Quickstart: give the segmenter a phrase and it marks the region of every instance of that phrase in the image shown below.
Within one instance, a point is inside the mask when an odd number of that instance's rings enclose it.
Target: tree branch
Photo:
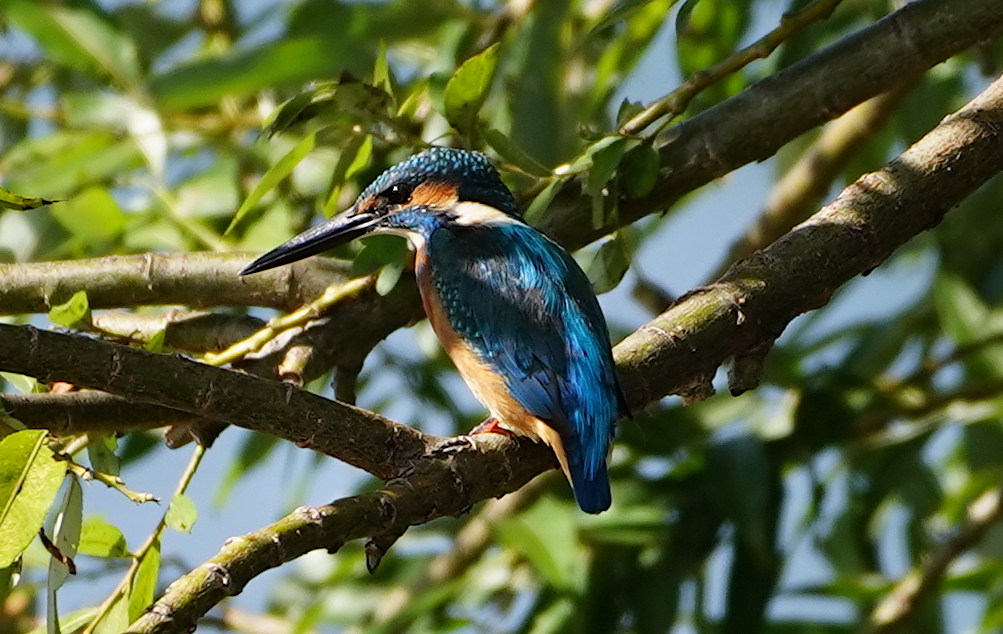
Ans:
[[[511,492],[554,463],[553,455],[540,445],[488,435],[472,438],[468,447],[449,454],[430,452],[435,439],[372,414],[279,384],[188,361],[83,338],[0,324],[0,369],[107,390],[141,400],[159,402],[209,418],[222,419],[312,446],[383,477],[402,475],[383,490],[350,498],[316,510],[305,510],[227,546],[216,558],[180,579],[132,631],[182,631],[223,598],[238,591],[252,576],[319,546],[333,547],[349,539],[393,532],[439,515],[461,513],[478,501]],[[833,203],[756,256],[735,265],[721,281],[694,292],[617,346],[615,352],[630,402],[636,409],[669,393],[700,391],[723,360],[768,347],[789,321],[802,312],[823,305],[839,285],[873,268],[911,237],[937,224],[946,212],[1003,168],[1003,77],[880,171],[860,178]]]
[[[967,508],[966,521],[942,544],[931,552],[917,568],[906,575],[876,607],[861,630],[862,634],[887,634],[901,629],[919,606],[939,585],[951,563],[978,543],[989,529],[1003,516],[1003,490],[995,488],[984,493]]]
[[[618,214],[611,214],[601,228],[581,220],[591,217],[591,201],[581,195],[582,185],[575,179],[566,185],[546,215],[540,227],[568,248],[577,249],[616,229],[657,211],[666,210],[685,195],[723,175],[749,163],[767,159],[787,143],[807,131],[839,116],[863,101],[913,80],[931,67],[977,43],[996,37],[1003,29],[1003,0],[918,0],[789,67],[759,81],[737,95],[669,129],[659,150],[662,168],[655,188],[643,198],[618,200]]]
[[[241,277],[237,274],[252,258],[245,254],[221,253],[189,253],[185,254],[150,254],[40,263],[0,264],[0,289],[3,293],[0,314],[8,315],[47,312],[55,305],[65,302],[77,291],[86,289],[91,309],[132,307],[142,305],[184,305],[198,308],[225,305],[270,307],[282,310],[291,310],[317,297],[331,284],[342,283],[350,279],[350,262],[325,258],[315,258],[252,276]]]

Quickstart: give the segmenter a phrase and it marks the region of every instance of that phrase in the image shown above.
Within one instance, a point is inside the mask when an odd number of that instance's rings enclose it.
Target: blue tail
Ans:
[[[584,465],[580,463],[569,465],[572,475],[572,485],[576,500],[582,511],[592,514],[598,514],[608,509],[611,504],[611,496],[610,485],[605,462],[603,460],[595,472],[590,476],[585,473]]]

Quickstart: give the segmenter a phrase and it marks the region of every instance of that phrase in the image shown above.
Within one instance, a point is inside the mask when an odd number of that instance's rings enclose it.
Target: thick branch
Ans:
[[[327,506],[302,508],[274,524],[244,536],[231,539],[217,555],[171,585],[153,607],[132,625],[128,632],[159,633],[191,631],[200,617],[224,598],[239,594],[251,578],[319,547],[335,551],[346,541],[374,535],[399,531],[444,515],[457,515],[468,511],[470,502],[495,496],[513,485],[521,486],[540,472],[540,466],[553,463],[552,454],[542,446],[525,443],[520,450],[511,439],[495,434],[483,434],[472,438],[470,449],[420,462],[412,475],[389,483],[381,490],[339,500]]]
[[[958,527],[950,537],[926,556],[922,564],[905,576],[877,606],[861,629],[862,634],[886,634],[903,630],[917,609],[939,586],[950,565],[968,550],[976,546],[990,528],[998,522],[1003,514],[1003,490],[995,488],[984,493],[966,509],[966,522]]]
[[[306,443],[380,474],[400,474],[405,466],[414,469],[382,491],[350,498],[314,513],[304,512],[229,546],[215,559],[184,578],[137,625],[135,631],[179,631],[185,627],[256,574],[318,546],[331,546],[359,536],[387,533],[440,514],[461,512],[475,502],[514,490],[554,463],[552,454],[541,446],[491,436],[474,438],[469,447],[445,456],[427,453],[430,438],[377,416],[281,385],[171,357],[126,349],[108,343],[0,324],[0,369],[100,388],[142,400],[152,400]],[[693,293],[615,348],[630,402],[636,408],[671,393],[702,385],[724,359],[768,346],[796,314],[823,305],[837,286],[877,265],[908,239],[940,222],[943,214],[1003,168],[1003,79],[998,79],[986,91],[879,172],[862,177],[829,206],[758,255],[733,267],[722,281]]]
[[[945,213],[1003,169],[1003,79],[997,79],[989,88],[959,112],[945,119],[940,125],[880,171],[863,176],[844,190],[836,200],[772,245],[732,267],[717,283],[698,289],[617,346],[624,369],[623,381],[634,402],[651,402],[668,392],[698,388],[700,377],[709,377],[725,359],[747,355],[758,357],[797,315],[825,304],[838,288],[858,274],[869,272],[913,236],[940,223]]]
[[[238,273],[252,257],[245,254],[194,253],[181,255],[149,254],[42,263],[0,264],[0,314],[42,313],[67,300],[78,290],[86,290],[91,308],[116,308],[146,305],[183,305],[200,308],[224,305],[261,306],[290,310],[318,296],[330,285],[350,280],[350,263],[326,258],[315,258],[254,276],[239,277]]]
[[[85,388],[99,389],[142,402],[160,404],[190,412],[204,419],[234,423],[250,429],[267,433],[313,448],[386,479],[405,471],[436,440],[411,428],[385,419],[373,413],[321,397],[293,386],[206,365],[177,356],[158,354],[87,338],[38,330],[32,327],[0,324],[0,365],[4,370],[33,376],[44,382],[64,381]]]
[[[10,415],[30,428],[47,429],[58,436],[90,432],[115,432],[159,427],[169,425],[185,425],[201,420],[197,415],[155,404],[139,403],[103,392],[91,391],[78,391],[69,393],[15,394],[0,394],[0,406]]]
[[[752,162],[766,160],[787,143],[812,128],[837,117],[862,102],[912,80],[931,67],[977,43],[996,37],[1003,29],[1003,0],[917,0],[870,26],[777,73],[764,78],[737,95],[668,130],[660,154],[662,168],[657,185],[651,193],[639,200],[620,199],[617,213],[608,218],[605,226],[596,228],[581,219],[590,217],[590,201],[581,196],[581,185],[575,181],[566,186],[544,220],[542,229],[570,248],[579,248],[623,225],[669,207],[690,192],[727,173]]]

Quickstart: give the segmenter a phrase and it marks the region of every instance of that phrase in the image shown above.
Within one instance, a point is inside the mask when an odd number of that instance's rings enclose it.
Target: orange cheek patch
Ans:
[[[458,188],[456,184],[447,182],[434,182],[430,181],[419,184],[413,191],[410,199],[409,204],[414,205],[422,205],[437,208],[443,208],[453,205],[458,199]]]

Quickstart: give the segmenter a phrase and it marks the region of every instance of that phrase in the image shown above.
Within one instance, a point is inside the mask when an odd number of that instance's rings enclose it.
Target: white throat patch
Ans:
[[[473,225],[485,225],[518,224],[520,221],[491,206],[476,202],[464,201],[455,204],[451,210],[456,216],[456,224],[468,226]]]

